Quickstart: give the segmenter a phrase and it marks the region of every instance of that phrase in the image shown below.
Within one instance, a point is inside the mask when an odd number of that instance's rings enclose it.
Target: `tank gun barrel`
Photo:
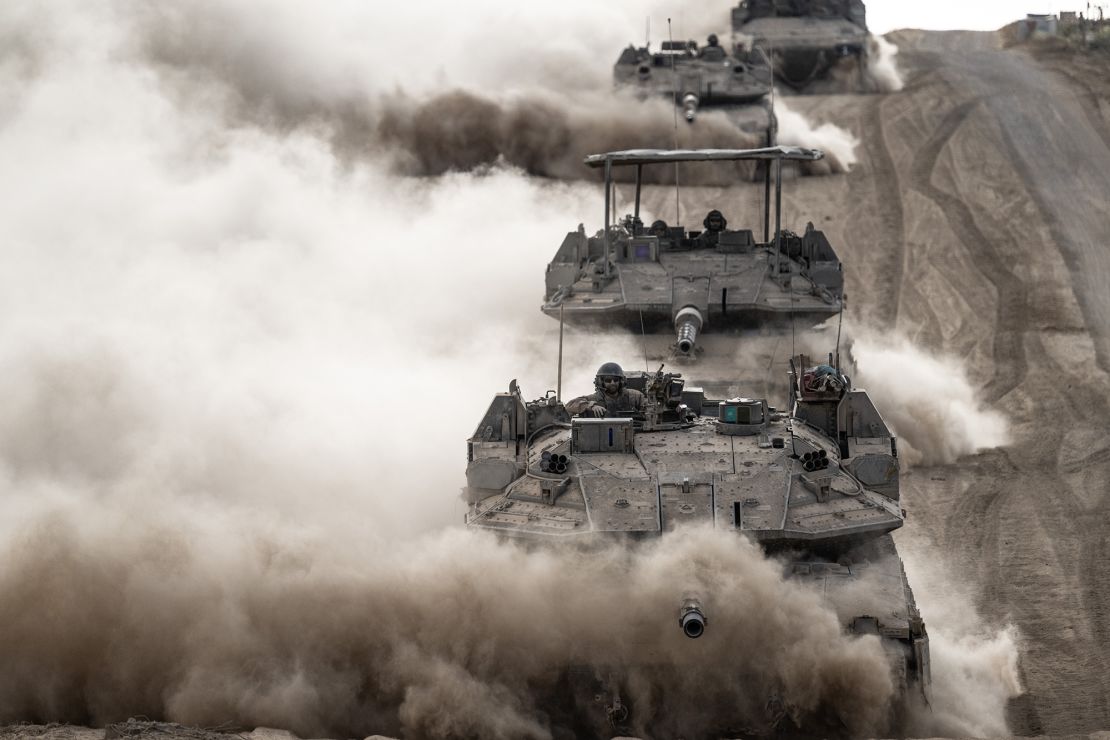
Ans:
[[[687,93],[683,96],[682,103],[685,117],[688,123],[693,123],[696,117],[698,108],[700,101],[699,97],[693,93]]]
[[[685,635],[692,639],[696,639],[704,633],[707,622],[702,606],[699,600],[695,598],[685,598],[679,611],[679,624]]]
[[[692,306],[687,306],[676,314],[674,323],[676,334],[676,346],[679,351],[685,354],[689,354],[694,350],[699,332],[704,324],[704,320],[700,311]]]

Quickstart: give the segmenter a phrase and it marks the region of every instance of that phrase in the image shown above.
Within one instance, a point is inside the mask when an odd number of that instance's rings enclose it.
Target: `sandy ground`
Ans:
[[[844,253],[855,316],[871,326],[893,325],[923,346],[965,357],[974,380],[982,386],[985,400],[1011,418],[1014,440],[1008,447],[943,468],[917,469],[906,477],[903,492],[911,523],[901,534],[902,545],[934,554],[940,570],[966,585],[981,615],[996,622],[1012,621],[1021,632],[1021,676],[1028,693],[1010,706],[1011,730],[1020,735],[1087,733],[1110,726],[1110,663],[1108,505],[1110,406],[1110,221],[1102,207],[1110,187],[1110,127],[1099,94],[1017,49],[1003,50],[995,34],[907,32],[897,39],[909,83],[901,94],[862,100],[806,100],[813,114],[851,126],[861,140],[861,164],[846,178],[804,181],[793,192],[798,201],[847,215],[824,224]]]
[[[910,524],[899,535],[900,545],[934,561],[937,581],[914,584],[918,592],[955,583],[987,621],[1015,624],[1020,631],[1021,675],[1027,694],[1010,704],[1010,729],[1019,736],[1088,734],[1110,727],[1110,496],[1110,219],[1104,207],[1110,188],[1110,63],[1076,62],[1066,54],[1033,56],[1021,48],[1003,49],[996,34],[904,32],[896,36],[907,89],[894,95],[796,97],[791,103],[812,117],[846,126],[860,139],[859,163],[849,176],[804,179],[791,183],[784,212],[787,225],[800,230],[809,219],[825,230],[845,261],[850,310],[847,332],[873,326],[903,333],[921,346],[962,357],[987,403],[1012,421],[1013,444],[946,467],[916,468],[904,477],[903,494]],[[751,351],[770,369],[770,358],[788,356],[789,344],[765,335],[752,338]],[[746,198],[756,192],[686,189],[682,200],[692,209],[708,197]],[[648,209],[673,216],[673,189],[655,188],[644,197]],[[103,738],[103,732],[62,728],[52,737]],[[47,737],[28,728],[8,728],[0,737]]]
[[[809,219],[825,230],[845,263],[850,310],[846,332],[869,328],[909,336],[917,345],[963,358],[985,402],[1011,419],[1014,443],[1003,449],[964,459],[953,466],[915,469],[904,478],[903,497],[911,517],[898,541],[935,562],[936,583],[915,583],[915,589],[948,588],[954,580],[988,622],[1016,624],[1020,632],[1021,676],[1027,693],[1009,706],[1010,729],[1019,735],[1087,734],[1110,726],[1110,545],[1110,453],[1110,219],[1104,209],[1110,181],[1110,59],[1004,48],[994,33],[909,31],[896,36],[907,89],[891,96],[826,96],[791,99],[791,104],[813,118],[849,127],[860,140],[859,163],[847,177],[799,179],[788,187],[783,219],[788,228],[801,229]],[[673,189],[648,196],[648,206],[673,215]],[[735,193],[687,193],[692,212],[697,197],[735,198]],[[788,355],[788,344],[776,348],[780,359]]]

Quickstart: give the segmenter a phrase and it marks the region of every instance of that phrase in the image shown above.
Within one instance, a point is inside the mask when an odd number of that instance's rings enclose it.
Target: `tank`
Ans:
[[[835,66],[853,68],[855,80],[860,89],[866,89],[863,73],[868,61],[869,36],[864,3],[859,0],[744,0],[731,11],[734,42],[739,54],[754,45],[771,54],[776,78],[797,91],[806,91],[814,81],[827,78]]]
[[[698,338],[702,333],[774,323],[810,326],[840,312],[844,300],[842,265],[825,234],[808,222],[799,233],[782,228],[781,215],[783,162],[819,160],[823,155],[819,150],[780,146],[748,150],[632,150],[587,156],[586,165],[605,169],[604,229],[588,237],[583,224],[567,234],[546,270],[544,313],[573,325],[622,326],[634,331],[673,331],[672,358],[681,361],[695,361],[700,353]],[[730,223],[726,202],[706,203],[700,229],[656,221],[645,228],[639,216],[644,166],[690,162],[746,162],[760,163],[765,176],[762,207],[746,214],[748,223]],[[636,167],[635,211],[614,224],[610,222],[614,169],[621,167]]]
[[[641,98],[660,97],[673,100],[688,123],[693,124],[702,109],[722,110],[741,130],[751,135],[758,145],[774,146],[777,126],[770,100],[772,78],[770,66],[760,50],[730,53],[720,45],[716,36],[711,34],[705,47],[698,48],[697,42],[663,42],[661,50],[652,52],[650,48],[630,46],[623,51],[614,67],[614,81],[617,88],[631,91]]]
[[[906,520],[900,504],[897,442],[865,390],[859,389],[829,360],[821,365],[800,354],[789,362],[789,404],[782,410],[759,398],[708,399],[700,389],[686,386],[682,375],[665,371],[624,373],[626,387],[644,394],[640,410],[612,418],[575,418],[567,410],[583,399],[564,403],[554,394],[527,402],[515,381],[494,399],[468,443],[466,526],[541,546],[626,541],[630,545],[690,526],[709,526],[750,538],[779,558],[786,576],[816,590],[836,612],[846,633],[880,635],[900,694],[889,719],[894,727],[906,707],[927,700],[930,677],[928,636],[891,536]],[[601,687],[594,685],[582,692],[581,711],[594,717],[594,734],[605,737],[630,729],[632,707],[622,697],[621,676],[609,674]],[[674,593],[673,627],[690,639],[714,640],[714,593]],[[787,718],[793,712],[768,695],[761,733],[797,733]],[[723,729],[733,718],[719,717]]]

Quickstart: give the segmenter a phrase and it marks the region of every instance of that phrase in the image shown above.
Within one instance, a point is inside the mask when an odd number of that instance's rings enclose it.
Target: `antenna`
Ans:
[[[764,242],[769,243],[771,188],[771,164],[769,160],[765,163],[764,192]],[[771,126],[775,129],[774,94],[774,68],[773,61],[763,49],[763,47],[753,45],[753,50],[758,52],[767,63],[771,72],[771,110],[769,114]],[[776,143],[772,138],[772,133],[769,129],[766,145],[771,148]]]
[[[564,317],[564,304],[560,302],[559,321],[559,334],[558,357],[557,382],[556,399],[562,401],[561,388],[563,361]]]
[[[646,26],[645,49],[650,50],[651,24],[649,15],[646,19]]]
[[[771,90],[771,98],[772,112],[774,111],[775,101],[775,88],[774,65],[773,56],[775,52],[772,45],[770,54],[763,54],[767,58],[770,69],[772,89]]]
[[[838,328],[836,347],[836,362],[835,366],[838,372],[840,371],[840,356],[839,349],[845,304],[846,300],[846,296],[842,294],[841,297],[841,305],[839,313]]]
[[[678,79],[676,70],[675,53],[673,42],[673,35],[671,27],[671,18],[668,17],[667,21],[668,25],[668,39],[670,43],[670,51],[673,83],[674,87],[673,113],[674,139],[674,149],[678,150],[678,119],[677,110],[679,102]],[[675,223],[677,226],[680,222],[679,177],[679,164],[676,160],[675,165],[675,186],[676,212]]]
[[[791,331],[791,344],[792,342],[791,353],[793,357],[796,354],[795,339],[795,307],[796,297],[795,292],[793,289],[792,279],[794,274],[792,263],[791,266],[791,279],[789,284],[790,286],[790,309]]]
[[[781,155],[775,159],[775,209],[774,260],[775,280],[779,282],[781,270],[780,264],[781,256],[781,239],[782,235],[781,224],[782,186],[782,176],[783,160]]]

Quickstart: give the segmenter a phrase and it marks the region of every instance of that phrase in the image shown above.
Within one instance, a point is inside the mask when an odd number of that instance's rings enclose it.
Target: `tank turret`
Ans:
[[[844,303],[842,265],[825,234],[808,223],[800,234],[782,227],[780,219],[782,163],[819,160],[823,155],[819,150],[784,147],[749,150],[639,150],[593,155],[586,160],[587,165],[606,169],[605,228],[588,237],[584,225],[567,234],[547,269],[544,312],[572,324],[622,326],[634,330],[674,332],[673,359],[692,361],[699,355],[698,338],[705,333],[773,323],[807,326],[839,313]],[[641,179],[644,166],[707,161],[755,163],[764,170],[764,207],[725,215],[726,203],[708,203],[698,230],[657,220],[645,231],[640,215]],[[614,168],[635,166],[638,177],[633,212],[616,224],[610,223]],[[772,196],[772,174],[777,178]]]
[[[772,78],[771,70],[764,55],[759,51],[731,53],[721,46],[716,36],[712,35],[701,49],[695,41],[663,42],[659,50],[652,51],[649,47],[628,46],[621,53],[613,69],[614,83],[617,89],[629,92],[643,99],[660,98],[671,101],[678,106],[687,122],[694,124],[701,109],[721,110],[743,131],[751,135],[754,145],[774,146],[777,124],[771,104]]]

